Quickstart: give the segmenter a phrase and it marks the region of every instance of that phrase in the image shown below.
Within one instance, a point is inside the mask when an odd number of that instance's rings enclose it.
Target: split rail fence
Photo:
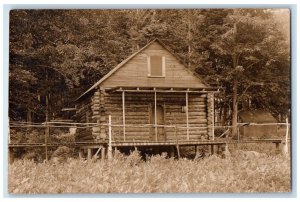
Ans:
[[[82,147],[92,145],[105,145],[108,149],[108,156],[110,151],[112,151],[112,147],[123,146],[149,146],[170,145],[174,145],[179,148],[179,145],[187,146],[191,145],[221,145],[247,143],[274,143],[276,146],[276,151],[279,151],[279,146],[281,143],[285,144],[283,148],[286,152],[288,151],[287,147],[290,140],[289,135],[290,123],[237,123],[238,131],[241,127],[250,126],[277,126],[285,127],[285,138],[271,139],[240,139],[240,133],[238,132],[237,139],[229,139],[227,136],[233,126],[215,126],[215,125],[204,127],[191,127],[176,125],[141,124],[124,125],[122,124],[112,124],[111,120],[111,116],[109,116],[109,120],[107,124],[101,124],[108,128],[108,140],[100,142],[90,141],[57,142],[49,142],[49,137],[51,137],[50,129],[57,128],[67,128],[70,132],[79,129],[84,129],[96,127],[100,127],[100,123],[79,123],[54,121],[43,123],[14,122],[10,122],[9,127],[10,129],[31,128],[37,128],[44,129],[44,141],[31,143],[25,142],[12,142],[10,133],[9,132],[8,147],[10,148],[45,147],[45,159],[48,160],[48,148],[51,147],[67,146],[74,147]],[[159,141],[157,137],[153,140],[145,141],[137,141],[133,139],[127,139],[125,132],[123,138],[124,139],[115,139],[114,136],[115,132],[121,128],[127,128],[125,127],[140,128],[152,128],[156,129],[160,127],[167,128],[172,128],[176,138],[175,142],[166,140],[164,141]],[[188,132],[185,138],[179,137],[177,135],[177,131],[181,129],[207,129],[212,127],[214,132],[215,129],[221,128],[225,130],[221,135],[217,136],[213,133],[211,140],[189,140]]]

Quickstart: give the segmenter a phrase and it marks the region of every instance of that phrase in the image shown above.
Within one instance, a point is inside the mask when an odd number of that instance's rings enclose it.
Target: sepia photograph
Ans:
[[[291,10],[287,8],[205,8],[183,9],[13,9],[9,11],[9,98],[8,137],[4,145],[8,150],[7,190],[10,195],[33,194],[99,194],[198,193],[290,193],[292,189],[291,110]]]

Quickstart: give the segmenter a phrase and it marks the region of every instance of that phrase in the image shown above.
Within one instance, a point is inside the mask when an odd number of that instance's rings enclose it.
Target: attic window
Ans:
[[[165,56],[149,56],[147,57],[148,71],[148,76],[151,77],[165,77]]]

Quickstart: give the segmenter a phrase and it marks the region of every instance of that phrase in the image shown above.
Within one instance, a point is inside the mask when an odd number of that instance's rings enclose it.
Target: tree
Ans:
[[[274,42],[275,40],[282,44],[285,43],[273,22],[272,14],[270,11],[261,9],[234,9],[233,11],[228,13],[223,24],[219,27],[222,31],[221,34],[214,36],[210,47],[218,57],[213,58],[219,63],[215,67],[215,73],[222,75],[218,79],[222,86],[226,88],[227,93],[231,93],[232,119],[232,134],[234,137],[237,133],[237,120],[239,103],[248,96],[249,97],[257,99],[257,96],[253,95],[249,89],[255,87],[256,91],[259,89],[265,93],[270,89],[266,89],[266,84],[279,75],[278,72],[275,74],[271,72],[275,69],[270,64],[274,64],[275,61],[280,62],[282,58],[288,59],[287,54],[279,56],[281,47],[274,47]],[[288,46],[284,46],[286,53],[288,53]],[[218,60],[220,56],[222,59]],[[266,76],[267,74],[271,76]]]

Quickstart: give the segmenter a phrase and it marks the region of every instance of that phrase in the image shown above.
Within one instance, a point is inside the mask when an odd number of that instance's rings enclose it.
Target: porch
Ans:
[[[92,109],[100,110],[94,114],[99,114],[98,119],[102,126],[102,130],[98,127],[93,128],[94,136],[108,137],[108,130],[103,127],[108,121],[108,115],[112,116],[112,135],[113,141],[120,142],[138,142],[142,141],[147,142],[158,142],[186,141],[214,140],[213,125],[213,101],[214,93],[219,92],[213,89],[196,88],[152,87],[124,87],[119,87],[100,89],[97,104]],[[97,96],[93,99],[97,100]]]

